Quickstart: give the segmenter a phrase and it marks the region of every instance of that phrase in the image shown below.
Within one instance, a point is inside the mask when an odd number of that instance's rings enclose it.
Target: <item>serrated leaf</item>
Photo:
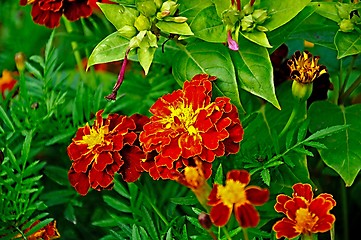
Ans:
[[[139,231],[138,227],[134,224],[133,223],[132,230],[132,239],[137,240],[141,240]]]
[[[21,163],[23,163],[27,162],[29,155],[33,132],[31,130],[29,133],[29,131],[25,133],[25,138],[22,149],[21,154]]]
[[[11,121],[4,110],[2,106],[0,106],[0,119],[2,119],[2,120],[8,128],[9,128],[13,131],[15,131],[15,129]]]
[[[263,47],[269,48],[273,48],[272,47],[269,42],[267,36],[264,32],[256,31],[252,32],[240,32],[241,35],[252,42]]]
[[[52,145],[56,143],[61,142],[61,141],[70,139],[75,133],[74,129],[69,129],[64,132],[65,133],[61,133],[59,134],[54,136],[54,137],[47,141],[45,145],[48,146]]]
[[[297,142],[301,142],[305,137],[307,133],[309,123],[309,119],[307,119],[307,120],[303,122],[303,123],[300,127],[297,134]]]
[[[360,104],[348,106],[350,107],[339,106],[323,101],[319,101],[313,103],[310,107],[308,114],[311,120],[309,129],[311,133],[315,133],[307,139],[314,140],[313,135],[316,134],[316,137],[321,136],[317,141],[325,145],[328,149],[320,149],[318,150],[325,164],[335,170],[345,182],[347,186],[351,186],[358,174],[361,168],[361,142],[360,138],[361,130],[361,124],[360,120],[361,116],[361,106]]]
[[[170,22],[161,21],[156,24],[156,26],[162,31],[168,33],[183,35],[185,35],[189,36],[194,35],[191,29],[187,23],[186,22],[182,23]]]
[[[143,217],[144,225],[148,233],[153,240],[158,240],[159,238],[155,227],[154,222],[150,216],[149,213],[145,207],[142,207],[142,212],[144,213]]]
[[[303,145],[313,147],[317,149],[327,149],[327,147],[323,144],[318,142],[314,142],[310,141],[311,142],[304,142],[302,143]]]
[[[214,183],[221,184],[223,184],[223,176],[224,178],[222,164],[219,164],[219,165],[216,172],[214,180]]]
[[[292,160],[288,155],[285,155],[282,157],[286,165],[292,168],[295,166],[295,165]]]
[[[128,7],[126,7],[122,5],[113,4],[109,4],[97,3],[101,10],[104,14],[107,19],[114,25],[117,30],[121,29],[122,27],[126,25],[133,26],[136,18],[139,14],[139,13],[136,9]]]
[[[190,25],[195,37],[196,37],[208,42],[216,42],[220,43],[222,42],[226,42],[227,36],[226,28],[216,11],[215,5],[212,5],[202,9],[194,18]]]
[[[178,205],[193,205],[197,203],[198,202],[197,198],[192,195],[192,196],[183,197],[171,198],[170,197],[170,202],[171,202]]]
[[[353,55],[361,53],[361,34],[355,30],[351,32],[344,32],[338,31],[335,36],[335,42],[336,48],[338,52],[337,57],[339,59],[343,58],[347,56]]]
[[[45,172],[46,176],[52,180],[60,185],[65,186],[69,185],[69,181],[67,175],[67,170],[61,167],[48,165],[48,166],[45,167]]]
[[[264,48],[241,37],[238,41],[240,47],[239,51],[231,51],[231,55],[232,59],[241,88],[272,103],[276,108],[280,109],[280,106],[276,97],[274,84],[273,83],[273,68],[269,56],[268,51]]]
[[[156,48],[152,47],[148,47],[150,48],[138,48],[137,53],[138,53],[138,57],[140,64],[144,70],[145,74],[146,75],[147,75],[150,67],[153,60],[154,55],[156,50]]]
[[[129,45],[129,39],[126,38],[122,36],[117,32],[114,32],[101,41],[93,50],[89,58],[88,63],[88,67],[89,67],[96,64],[109,62],[116,61],[124,59],[124,57]]]
[[[124,197],[128,199],[130,199],[130,196],[128,191],[120,182],[116,180],[114,186],[114,190],[119,194]]]
[[[198,219],[193,217],[187,216],[186,215],[186,219],[193,225],[198,228],[203,230],[204,229],[200,224]]]
[[[298,147],[291,149],[299,153],[304,154],[308,156],[314,157],[312,156],[314,156],[313,153],[307,150],[302,147]]]
[[[129,213],[133,211],[131,209],[129,205],[129,204],[124,203],[122,202],[118,199],[114,199],[114,198],[110,196],[104,195],[103,198],[105,202],[106,203],[111,207],[121,212]]]
[[[288,149],[292,146],[293,142],[293,140],[295,129],[290,129],[292,130],[289,130],[286,136],[286,148]]]
[[[271,178],[270,174],[269,169],[266,169],[266,168],[261,171],[261,176],[264,183],[268,186],[270,186],[270,182]]]
[[[216,94],[220,96],[226,96],[230,98],[232,103],[236,105],[239,109],[243,109],[241,105],[237,83],[234,70],[228,50],[225,46],[218,44],[197,41],[191,44],[190,44],[179,52],[177,57],[177,61],[174,61],[173,68],[173,74],[176,80],[181,84],[186,80],[190,79],[195,75],[203,73],[218,77],[214,84],[215,84],[214,90],[216,90]]]
[[[281,1],[261,1],[259,7],[268,10],[268,15],[271,17],[262,25],[264,26],[270,31],[271,31],[285,24],[295,17],[304,8],[312,1],[310,0],[296,0],[298,1],[290,0],[285,0]]]
[[[51,218],[48,218],[44,220],[43,220],[30,229],[25,235],[25,236],[29,236],[34,233],[36,232],[47,225],[55,219]]]

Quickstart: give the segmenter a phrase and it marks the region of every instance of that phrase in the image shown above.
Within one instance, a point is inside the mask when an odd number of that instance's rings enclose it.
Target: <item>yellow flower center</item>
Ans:
[[[184,129],[184,130],[188,132],[189,135],[196,135],[198,134],[198,130],[194,125],[196,121],[197,117],[199,111],[194,111],[191,106],[185,106],[181,105],[176,108],[172,107],[174,106],[168,107],[171,112],[170,116],[164,119],[164,123],[166,123],[166,127],[167,129],[171,128],[178,129],[179,127]]]
[[[312,231],[312,229],[318,220],[318,216],[316,216],[313,212],[313,214],[309,212],[307,208],[301,208],[296,211],[296,216],[295,221],[296,219],[296,224],[295,228],[296,232],[303,233],[311,233]]]
[[[90,128],[90,134],[88,135],[84,135],[82,139],[82,140],[78,141],[83,144],[87,144],[88,145],[88,149],[93,149],[93,148],[95,145],[104,143],[104,137],[108,132],[108,126],[104,126],[97,130],[93,128]]]
[[[226,186],[221,186],[223,185],[218,186],[218,196],[222,201],[225,205],[231,206],[236,203],[238,204],[242,204],[248,201],[247,200],[247,199],[245,191],[245,187],[246,185],[238,181],[235,181],[232,179],[226,181]]]

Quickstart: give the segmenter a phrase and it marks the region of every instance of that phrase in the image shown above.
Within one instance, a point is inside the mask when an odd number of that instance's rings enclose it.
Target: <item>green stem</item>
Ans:
[[[361,83],[361,75],[358,76],[358,77],[347,90],[345,93],[340,96],[340,98],[339,102],[342,103],[343,103],[346,98],[350,96],[350,95]]]
[[[222,227],[222,231],[223,231],[225,235],[228,240],[232,240],[231,236],[229,234],[228,229],[227,231],[226,227]]]
[[[247,229],[248,228],[243,228],[243,230],[244,240],[249,240]]]
[[[292,108],[292,112],[286,124],[282,130],[279,136],[279,139],[286,133],[289,128],[293,123],[300,109],[302,104],[299,101],[295,100],[293,110]]]
[[[29,100],[28,91],[26,86],[26,82],[25,78],[24,69],[20,70],[19,68],[19,74],[20,90],[20,94],[23,98],[24,99],[26,104],[28,105],[29,104]]]
[[[342,220],[344,232],[343,233],[343,239],[349,239],[349,229],[348,212],[348,208],[347,195],[346,188],[344,183],[340,178],[341,192],[341,200],[342,208],[343,222]]]
[[[86,79],[86,77],[80,53],[78,49],[78,45],[77,42],[73,41],[72,40],[71,45],[76,62],[78,69],[80,75],[82,80],[85,81]],[[71,22],[65,18],[63,18],[65,27],[68,33],[72,33],[73,32],[73,28]]]
[[[301,240],[313,240],[313,234],[308,235],[310,234],[302,234],[301,236]]]
[[[26,240],[27,239],[23,232],[23,231],[20,230],[18,226],[15,226],[15,229],[21,234],[22,238]]]
[[[341,84],[340,86],[340,95],[344,94],[345,89],[351,73],[354,65],[356,61],[358,55],[353,55],[352,58],[351,63],[350,63],[344,80],[341,87]],[[342,60],[341,63],[342,65]]]

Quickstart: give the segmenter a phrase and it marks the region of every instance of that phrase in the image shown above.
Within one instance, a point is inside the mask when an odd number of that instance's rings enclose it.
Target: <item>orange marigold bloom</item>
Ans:
[[[128,182],[134,182],[140,177],[140,173],[144,171],[141,165],[141,160],[145,158],[143,151],[136,145],[137,141],[137,132],[141,131],[144,124],[149,121],[147,117],[137,114],[130,117],[110,113],[106,119],[102,118],[103,109],[96,113],[96,118],[92,127],[87,124],[83,127],[79,128],[75,137],[67,149],[68,155],[73,162],[68,174],[71,185],[82,195],[86,195],[90,187],[97,190],[107,189],[111,189],[113,185],[114,174],[117,172],[121,174],[124,180]]]
[[[247,186],[250,181],[250,174],[245,170],[233,170],[227,173],[226,183],[225,186],[217,184],[214,184],[211,192],[208,198],[208,205],[213,206],[209,214],[214,225],[219,226],[224,226],[229,221],[233,208],[235,217],[241,227],[245,228],[250,227],[254,227],[258,225],[260,218],[258,212],[253,205],[257,206],[261,205],[268,201],[269,197],[269,189],[263,189],[257,186]]]
[[[56,221],[53,221],[49,223],[49,224],[27,237],[28,240],[41,240],[39,239],[47,240],[56,239],[60,238],[60,235],[56,227]],[[41,221],[37,220],[27,229],[23,232],[26,234],[28,232]]]
[[[277,238],[285,237],[290,238],[295,238],[301,234],[310,235],[313,233],[330,231],[335,221],[335,216],[329,212],[336,204],[336,202],[331,194],[321,194],[314,199],[311,185],[298,183],[293,186],[293,191],[292,198],[283,194],[277,195],[277,202],[274,207],[277,212],[283,213],[287,216],[274,224],[273,229],[276,233]]]
[[[180,176],[174,178],[187,166],[195,167],[202,164],[203,172],[208,179],[211,172],[211,167],[210,163],[214,162],[215,157],[238,152],[239,148],[239,143],[243,137],[243,129],[240,123],[237,108],[230,103],[230,99],[225,97],[217,97],[214,102],[211,101],[212,81],[217,78],[203,74],[194,76],[191,81],[184,81],[183,89],[177,90],[158,99],[151,108],[150,111],[153,115],[148,123],[144,126],[144,130],[140,135],[140,141],[144,151],[155,156],[153,161],[144,161],[143,166],[153,178],[174,179]],[[190,159],[195,157],[199,160]],[[195,163],[199,161],[204,163]]]
[[[5,99],[5,91],[11,91],[15,85],[17,81],[14,79],[11,72],[7,70],[3,70],[2,75],[2,77],[0,77],[0,91],[4,99]]]

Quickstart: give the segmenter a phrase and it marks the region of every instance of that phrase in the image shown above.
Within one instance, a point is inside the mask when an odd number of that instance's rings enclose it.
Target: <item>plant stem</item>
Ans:
[[[340,96],[340,98],[339,102],[342,103],[343,103],[346,98],[350,96],[350,95],[361,83],[361,74],[360,74],[357,79],[356,79],[345,93]]]
[[[340,180],[341,190],[341,200],[342,208],[343,222],[342,220],[344,232],[343,233],[343,239],[349,239],[349,233],[348,229],[349,225],[348,216],[348,208],[347,195],[346,188],[344,183],[341,178]]]
[[[352,58],[350,65],[349,63],[349,67],[348,69],[344,80],[342,84],[342,87],[340,84],[340,89],[339,91],[340,95],[344,94],[345,89],[349,78],[352,71],[354,65],[356,61],[358,55],[353,55]],[[342,64],[342,59],[340,60],[341,64]]]
[[[21,234],[22,238],[26,240],[27,239],[23,232],[20,230],[18,226],[15,226],[15,229]]]
[[[255,0],[250,0],[250,6],[253,6],[255,2]]]
[[[236,1],[237,5],[237,10],[240,11],[241,11],[241,1],[239,0]]]
[[[73,41],[72,40],[71,45],[76,62],[81,79],[84,81],[86,80],[86,77],[80,53],[78,49],[78,45],[77,42]],[[74,32],[73,31],[73,28],[70,21],[65,18],[63,18],[65,27],[67,32],[70,33]]]
[[[293,110],[292,108],[292,112],[286,124],[282,130],[279,136],[279,139],[285,134],[294,121],[302,105],[304,105],[305,102],[300,102],[296,100],[295,99]]]
[[[222,227],[222,231],[223,231],[228,240],[232,240],[232,239],[229,234],[228,230],[224,227]]]
[[[243,228],[243,230],[244,240],[249,240],[247,229],[248,228]]]

